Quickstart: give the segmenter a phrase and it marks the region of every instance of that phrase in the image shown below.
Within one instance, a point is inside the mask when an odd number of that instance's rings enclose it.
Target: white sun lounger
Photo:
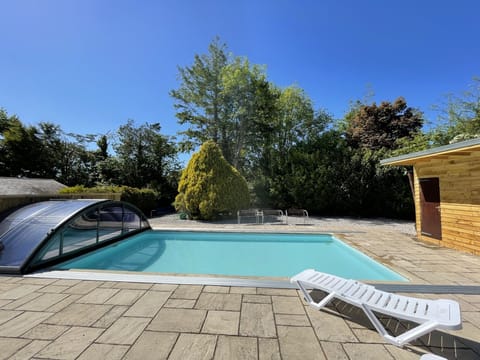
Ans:
[[[444,299],[435,300],[421,299],[393,294],[388,292],[381,291],[372,286],[353,280],[349,280],[332,275],[307,269],[291,278],[291,283],[296,284],[303,293],[306,300],[310,305],[318,310],[327,305],[332,299],[336,298],[362,309],[377,330],[388,342],[397,346],[402,346],[436,329],[447,329],[454,330],[461,329],[461,314],[458,302]],[[393,317],[418,323],[419,325],[398,336],[394,337],[387,332],[374,312],[384,314]],[[315,303],[306,288],[320,289],[328,294],[320,301]]]

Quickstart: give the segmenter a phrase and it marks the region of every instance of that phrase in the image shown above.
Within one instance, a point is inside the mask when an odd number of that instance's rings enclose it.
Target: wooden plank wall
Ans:
[[[414,167],[415,191],[415,202],[417,234],[420,239],[443,246],[460,250],[475,254],[480,256],[480,150],[469,153],[464,153],[448,155],[444,155],[438,158],[418,162]],[[421,234],[420,188],[418,178],[438,177],[440,182],[441,213],[442,229],[442,240],[440,241]]]

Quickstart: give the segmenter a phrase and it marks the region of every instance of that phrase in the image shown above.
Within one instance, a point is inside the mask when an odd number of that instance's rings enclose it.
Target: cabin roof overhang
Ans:
[[[430,149],[385,159],[380,161],[381,166],[382,165],[410,166],[426,160],[446,158],[453,155],[458,156],[467,156],[476,151],[480,151],[480,138],[464,141],[446,145]]]

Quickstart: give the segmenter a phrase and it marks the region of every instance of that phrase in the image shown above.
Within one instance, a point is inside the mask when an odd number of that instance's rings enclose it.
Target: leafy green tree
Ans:
[[[161,201],[168,205],[172,202],[176,193],[178,175],[177,150],[171,139],[161,134],[160,124],[145,124],[137,128],[131,120],[118,129],[118,141],[115,147],[116,153],[113,157],[108,154],[108,136],[84,135],[63,132],[60,126],[43,121],[36,126],[26,126],[15,116],[9,116],[5,109],[0,109],[0,176],[19,176],[53,178],[69,186],[78,185],[89,187],[99,184],[124,185],[141,188],[149,187],[161,193]],[[98,150],[89,150],[88,145],[96,141]]]
[[[480,78],[474,78],[472,83],[467,90],[460,95],[448,95],[445,103],[436,107],[439,112],[437,131],[443,134],[442,141],[444,142],[438,145],[465,140],[472,138],[480,137]]]
[[[257,133],[263,138],[257,143],[264,144],[259,150],[259,156],[251,163],[257,168],[251,177],[254,184],[257,205],[283,208],[300,205],[297,197],[288,195],[297,190],[301,193],[300,189],[291,184],[301,177],[294,174],[303,171],[300,164],[305,164],[298,158],[303,156],[298,152],[305,150],[307,144],[315,142],[321,135],[332,121],[331,117],[325,110],[314,111],[311,100],[300,87],[293,86],[282,89],[276,89],[278,95],[275,102],[275,114],[271,121],[258,128]]]
[[[259,108],[267,98],[265,96],[269,88],[263,68],[257,65],[251,65],[248,59],[236,57],[232,63],[225,66],[222,73],[223,91],[222,93],[226,110],[225,114],[226,124],[225,129],[219,141],[222,151],[226,159],[237,169],[243,169],[249,155],[257,149],[259,144],[256,142],[257,126],[264,120],[265,111],[265,107]],[[261,100],[257,98],[264,96]]]
[[[193,155],[187,166],[182,173],[178,188],[178,194],[175,200],[175,206],[178,211],[187,212],[190,218],[197,219],[212,220],[220,214],[235,212],[239,209],[248,207],[249,203],[249,193],[247,183],[237,170],[228,163],[223,156],[219,147],[212,141],[207,141],[201,147],[199,151]]]
[[[88,187],[96,184],[98,180],[98,175],[96,171],[96,161],[94,153],[86,149],[83,145],[73,142],[67,141],[63,141],[59,149],[57,168],[59,169],[57,179],[64,184],[71,186],[81,184]]]
[[[464,140],[480,137],[480,78],[474,78],[474,82],[470,85],[468,90],[459,95],[448,94],[444,103],[434,106],[438,112],[438,116],[436,120],[427,131],[419,132],[412,138],[402,138],[397,141],[397,148],[392,151],[391,155],[395,156],[423,150]]]
[[[7,111],[3,108],[0,108],[0,136],[4,137],[3,136],[3,133],[7,128],[9,124],[10,120],[10,116],[9,118]]]
[[[407,178],[401,168],[386,168],[380,165],[379,160],[402,152],[402,148],[407,147],[413,150],[421,149],[428,144],[433,134],[426,136],[420,131],[423,121],[422,114],[417,110],[407,106],[406,101],[400,97],[392,103],[383,101],[378,107],[375,103],[366,105],[359,101],[353,104],[350,111],[340,124],[339,129],[343,129],[348,147],[348,162],[344,163],[344,167],[346,176],[342,180],[344,208],[348,208],[352,215],[373,216],[388,216],[408,218],[413,216],[413,203]]]
[[[342,148],[338,145],[345,140],[340,136],[329,131],[289,147],[281,159],[274,158],[275,164],[271,174],[263,177],[267,194],[270,201],[267,205],[277,208],[286,209],[293,207],[304,208],[313,213],[324,213],[330,211],[334,208],[333,200],[338,201],[339,188],[342,182],[337,173],[342,168]]]
[[[95,153],[96,158],[100,160],[104,160],[108,158],[108,145],[109,147],[107,135],[101,135],[97,141],[96,142],[98,149]]]
[[[21,176],[47,178],[55,179],[67,185],[84,184],[88,186],[95,182],[94,175],[94,159],[90,151],[86,150],[85,143],[78,140],[78,136],[73,136],[74,141],[69,140],[69,135],[64,134],[59,126],[48,122],[42,122],[35,126],[26,126],[15,116],[9,116],[3,108],[0,114],[0,163],[4,166],[0,166],[0,174],[4,176]]]
[[[138,188],[149,187],[159,191],[164,195],[168,193],[171,197],[176,184],[172,175],[178,168],[176,147],[168,137],[160,133],[161,128],[159,123],[151,124],[147,123],[139,126],[135,125],[133,120],[129,120],[125,125],[120,126],[118,133],[118,142],[114,147],[116,154],[116,159],[105,162],[101,168],[110,174],[103,173],[101,176],[118,185],[125,185]]]
[[[64,172],[70,170],[70,165],[65,165],[73,162],[76,154],[70,151],[66,153],[67,141],[60,127],[59,126],[49,122],[42,122],[38,124],[37,138],[39,142],[39,157],[40,165],[43,169],[42,174],[38,174],[42,177],[56,179],[64,183],[69,176]],[[71,183],[67,182],[66,184],[70,185]]]
[[[120,162],[117,158],[112,156],[97,162],[96,165],[96,170],[98,173],[98,183],[101,185],[113,185],[122,183],[118,180],[122,178],[122,167]]]
[[[208,54],[196,55],[192,66],[179,69],[180,87],[170,93],[175,101],[176,114],[180,124],[189,126],[187,130],[180,132],[184,137],[180,144],[182,150],[192,150],[200,144],[211,139],[219,145],[226,160],[244,173],[248,172],[250,159],[257,156],[261,143],[259,143],[258,130],[265,127],[265,122],[271,121],[276,97],[266,77],[264,68],[258,65],[251,65],[248,59],[226,54],[226,45],[219,42],[218,37],[210,45]]]
[[[397,147],[396,142],[400,139],[414,137],[421,129],[423,122],[422,114],[419,111],[407,106],[405,98],[399,97],[392,103],[384,101],[378,106],[374,103],[370,105],[361,105],[353,109],[346,117],[346,134],[349,144],[354,147],[376,150],[383,148],[392,149]]]
[[[0,142],[0,161],[1,165],[0,170],[2,176],[23,176],[38,177],[43,175],[42,166],[40,159],[41,151],[39,151],[41,144],[38,138],[38,129],[33,126],[25,126],[16,115],[9,116],[3,110],[1,125],[2,130]]]
[[[226,132],[225,107],[223,96],[223,87],[222,74],[229,61],[226,44],[220,42],[218,37],[208,47],[209,54],[195,55],[193,64],[189,67],[179,67],[179,73],[180,87],[169,93],[175,100],[176,115],[181,125],[188,124],[188,129],[180,133],[186,137],[180,144],[182,150],[190,151],[205,141],[210,139],[218,143]]]

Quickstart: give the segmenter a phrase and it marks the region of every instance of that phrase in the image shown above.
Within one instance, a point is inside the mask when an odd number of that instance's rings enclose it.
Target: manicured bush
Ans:
[[[76,194],[89,192],[85,186],[81,185],[76,185],[74,186],[68,187],[60,189],[59,192],[61,194]],[[94,191],[89,191],[92,192]]]
[[[149,216],[152,210],[156,209],[159,206],[157,206],[159,195],[154,191],[150,189],[140,189],[128,187],[125,187],[122,193],[121,198],[122,201],[125,201],[135,205],[145,214]]]
[[[93,187],[86,187],[83,185],[77,185],[73,186],[64,188],[59,191],[60,194],[68,194],[91,193],[123,193],[128,187],[124,186],[108,185],[101,185]]]
[[[239,209],[248,207],[250,202],[249,197],[249,192],[246,180],[240,174],[237,170],[226,161],[217,145],[212,141],[207,141],[201,147],[198,153],[195,153],[182,173],[178,189],[179,193],[175,200],[175,210],[187,213],[191,219],[197,219],[210,220],[217,217],[221,214],[230,213],[234,213]]]
[[[120,194],[120,200],[128,202],[134,205],[144,212],[147,216],[155,209],[158,207],[158,202],[160,195],[155,191],[151,189],[141,189],[125,186],[112,186],[108,185],[104,186],[99,186],[88,188],[81,185],[76,185],[76,186],[64,188],[59,191],[62,194],[86,194],[109,193],[115,193]]]

